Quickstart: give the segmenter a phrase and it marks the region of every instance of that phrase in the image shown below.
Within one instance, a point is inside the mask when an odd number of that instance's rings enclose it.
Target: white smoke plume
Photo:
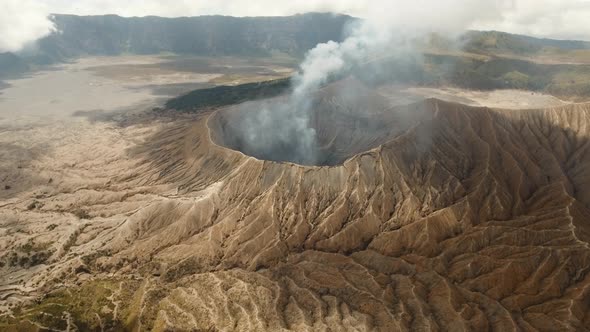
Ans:
[[[5,52],[16,52],[38,39],[51,33],[54,29],[54,24],[49,18],[48,7],[39,1],[31,0],[1,0],[0,11],[0,53]]]
[[[284,104],[264,105],[258,113],[250,111],[253,116],[243,124],[243,150],[255,156],[268,156],[276,160],[287,160],[305,164],[316,164],[317,154],[316,131],[310,126],[310,117],[313,95],[319,88],[331,78],[339,75],[368,60],[373,56],[394,54],[403,56],[413,51],[410,42],[434,32],[448,36],[462,33],[476,22],[484,22],[488,20],[498,20],[506,9],[513,5],[511,1],[480,1],[442,0],[436,1],[416,0],[402,4],[396,0],[370,10],[366,18],[348,29],[347,37],[340,43],[332,41],[318,45],[308,52],[300,67],[299,73],[294,77],[292,92]]]
[[[371,54],[387,53],[402,47],[407,47],[407,41],[434,32],[449,36],[461,33],[469,28],[476,22],[496,21],[506,9],[513,5],[513,1],[501,0],[472,1],[452,0],[429,1],[425,0],[415,0],[402,5],[399,1],[393,1],[374,8],[368,12],[368,16],[357,25],[351,28],[348,37],[341,43],[330,42],[318,45],[307,54],[306,58],[300,67],[301,72],[296,81],[295,94],[305,94],[315,89],[331,75],[366,59]]]

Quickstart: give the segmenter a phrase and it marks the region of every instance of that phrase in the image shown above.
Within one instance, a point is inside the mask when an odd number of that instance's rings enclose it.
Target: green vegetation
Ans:
[[[520,72],[515,70],[507,73],[502,76],[501,78],[504,82],[507,85],[513,87],[517,89],[525,89],[529,86],[530,82],[530,80],[529,76]]]
[[[570,68],[557,72],[548,86],[547,91],[553,94],[558,95],[583,96],[590,96],[590,68],[584,67],[579,67],[577,68]]]
[[[290,86],[290,78],[254,83],[250,83],[233,86],[220,86],[212,88],[196,90],[182,96],[169,100],[166,104],[167,108],[186,111],[189,110],[197,110],[207,108],[217,107],[235,104],[250,100],[273,97],[281,94],[287,91]]]
[[[487,54],[496,54],[529,56],[546,53],[564,52],[580,50],[590,50],[590,42],[566,40],[558,40],[542,38],[536,38],[522,35],[518,35],[495,31],[471,31],[461,37],[464,44],[464,50],[469,52]]]
[[[53,253],[55,251],[51,248],[52,244],[51,242],[43,243],[36,243],[31,240],[11,251],[10,251],[0,258],[0,267],[8,266],[9,267],[15,267],[17,266],[23,268],[34,266],[45,263]]]
[[[13,316],[0,316],[0,331],[36,331],[36,325],[45,326],[63,330],[67,329],[68,319],[81,331],[99,331],[103,330],[126,331],[132,330],[137,325],[137,316],[140,309],[139,305],[143,291],[144,283],[137,280],[94,280],[85,283],[77,287],[61,289],[48,294],[36,303],[23,307],[15,309]],[[117,310],[117,316],[115,319],[115,310]],[[119,303],[118,309],[115,304]]]
[[[90,254],[82,256],[81,259],[85,265],[91,268],[95,267],[96,260],[101,257],[108,256],[110,256],[110,251],[106,250],[97,250]]]
[[[448,85],[471,89],[489,90],[494,89],[520,89],[550,93],[565,99],[587,99],[590,95],[590,65],[576,64],[564,64],[556,65],[536,63],[524,60],[505,58],[493,58],[486,60],[456,55],[425,54],[412,59],[387,58],[366,64],[359,70],[355,70],[356,75],[362,80],[369,84],[376,85],[392,83],[399,83],[432,86],[444,86]]]
[[[80,219],[91,219],[91,217],[86,210],[85,210],[81,208],[78,208],[73,211],[72,210],[72,215],[73,214]]]

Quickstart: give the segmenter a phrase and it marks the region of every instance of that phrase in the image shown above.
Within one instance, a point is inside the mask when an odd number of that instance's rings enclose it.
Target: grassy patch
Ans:
[[[3,330],[28,331],[32,323],[51,328],[65,330],[67,326],[67,318],[69,314],[72,323],[81,331],[94,331],[107,330],[124,331],[132,329],[134,322],[130,317],[137,314],[139,306],[130,306],[134,303],[138,303],[136,299],[141,282],[134,280],[94,280],[85,283],[77,287],[61,289],[50,293],[36,303],[25,307],[19,308],[14,311],[14,317],[0,316],[0,326]],[[116,301],[120,301],[117,317],[114,317]]]
[[[45,263],[54,251],[51,242],[37,243],[32,239],[27,242],[6,253],[0,260],[0,267],[7,266],[13,267],[17,266],[24,267],[29,267]]]
[[[530,80],[529,76],[520,72],[515,70],[507,73],[502,76],[502,79],[506,85],[513,87],[517,89],[526,89],[530,84]]]

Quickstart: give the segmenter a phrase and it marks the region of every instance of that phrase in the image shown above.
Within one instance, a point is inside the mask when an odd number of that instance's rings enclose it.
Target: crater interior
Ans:
[[[251,126],[257,127],[256,119],[271,116],[262,112],[272,112],[286,102],[285,97],[250,102],[218,111],[209,122],[213,141],[217,144],[259,159],[280,162],[289,162],[309,166],[335,166],[343,164],[346,160],[360,153],[373,149],[394,138],[419,120],[424,112],[418,104],[403,106],[392,106],[389,99],[375,92],[371,91],[359,82],[350,79],[327,86],[316,93],[312,98],[311,104],[305,116],[308,128],[312,130],[314,138],[310,145],[302,151],[297,133],[293,133],[290,140],[280,139],[291,127],[291,119],[274,118],[270,126],[252,129]],[[250,136],[254,130],[257,139],[253,140]]]

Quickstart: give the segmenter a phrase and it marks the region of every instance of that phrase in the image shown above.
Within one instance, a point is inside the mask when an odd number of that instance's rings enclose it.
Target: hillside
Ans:
[[[51,289],[67,280],[83,280],[53,292],[0,323],[7,327],[27,326],[29,320],[44,326],[65,327],[70,323],[89,329],[143,328],[156,331],[197,329],[298,330],[342,327],[383,331],[448,330],[546,330],[581,331],[590,325],[589,291],[590,233],[587,222],[590,212],[588,131],[590,116],[589,104],[517,111],[465,106],[432,99],[375,113],[372,119],[387,126],[369,136],[342,128],[342,104],[328,96],[317,110],[319,117],[315,125],[324,142],[341,142],[328,148],[328,155],[340,158],[332,167],[303,166],[259,160],[213,143],[227,143],[232,131],[227,121],[236,110],[213,111],[192,115],[165,125],[123,156],[104,155],[104,147],[90,153],[78,172],[89,178],[68,181],[92,181],[92,187],[75,191],[57,187],[51,195],[35,197],[32,207],[27,200],[7,203],[29,222],[22,225],[19,243],[29,228],[37,230],[27,246],[14,249],[15,263],[30,267],[32,255],[45,261],[25,284]],[[48,162],[45,170],[62,184],[54,163]],[[140,128],[131,126],[125,135],[137,139]],[[108,169],[99,165],[104,157],[110,160]],[[113,174],[110,182],[99,181]],[[92,304],[84,294],[92,294]]]
[[[548,93],[564,99],[577,100],[590,100],[590,64],[548,64],[515,58],[493,56],[483,59],[457,54],[438,54],[434,52],[428,52],[412,58],[384,57],[378,60],[366,64],[353,73],[371,85],[379,85],[392,83],[405,84],[416,84],[426,86],[453,86],[471,89],[485,90],[502,89],[520,89]]]
[[[586,41],[559,40],[544,38],[538,38],[522,35],[513,34],[497,31],[470,31],[461,38],[466,43],[465,50],[486,53],[511,53],[523,55],[531,55],[545,51],[552,48],[566,50],[586,50],[590,49],[590,42]]]
[[[344,15],[312,13],[285,17],[247,17],[207,16],[174,18],[152,17],[122,17],[114,15],[88,16],[63,15],[59,14],[52,15],[57,31],[37,42],[36,50],[17,55],[8,53],[0,54],[0,77],[21,73],[33,67],[62,62],[76,57],[97,55],[152,54],[166,53],[200,55],[264,56],[279,53],[299,57],[319,43],[331,40],[340,41],[345,25],[358,19]],[[449,40],[441,36],[434,37],[428,47],[459,49],[466,52],[491,56],[500,55],[504,56],[553,58],[586,61],[590,49],[589,42],[543,39],[492,31],[470,31],[456,40]]]
[[[559,51],[590,50],[590,42],[586,41],[559,40],[543,38],[539,38],[496,31],[471,31],[461,37],[461,41],[465,43],[464,50],[475,53],[490,54],[507,54],[529,56]]]
[[[341,41],[344,26],[354,18],[344,15],[313,13],[284,17],[247,17],[241,18],[222,16],[208,16],[173,18],[153,17],[135,17],[127,18],[114,15],[92,16],[52,15],[57,31],[37,41],[37,51],[19,55],[19,61],[36,65],[43,65],[61,62],[72,58],[91,55],[152,54],[166,53],[199,55],[268,56],[275,53],[281,53],[299,57],[319,43],[331,40]],[[16,68],[1,61],[0,66],[0,74],[16,72]]]

